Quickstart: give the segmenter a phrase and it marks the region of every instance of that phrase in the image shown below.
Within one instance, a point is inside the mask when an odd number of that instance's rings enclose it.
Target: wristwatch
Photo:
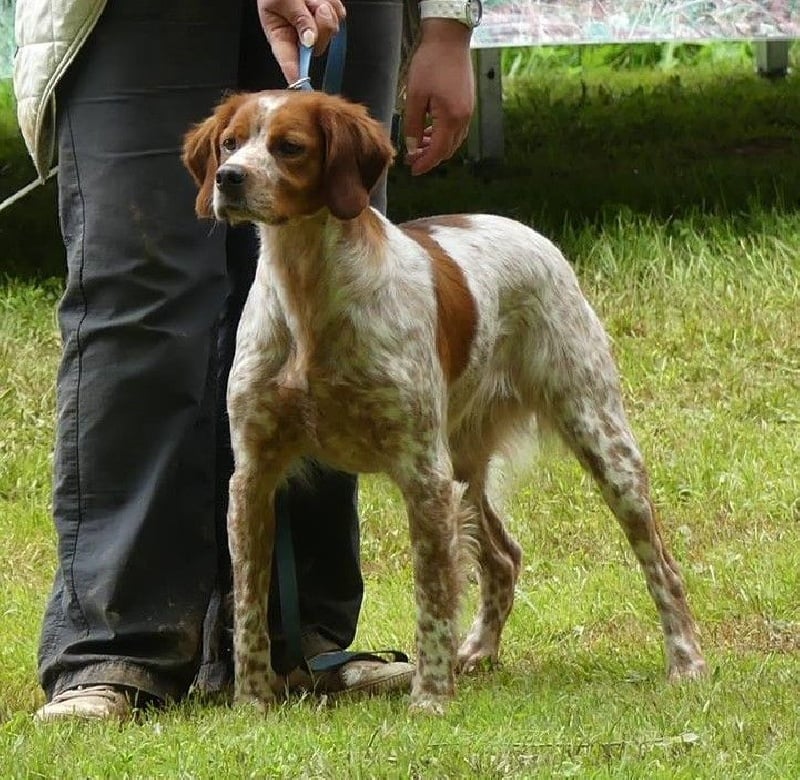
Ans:
[[[477,27],[480,23],[483,11],[481,0],[421,0],[419,7],[421,20],[433,18],[455,19],[471,29]]]

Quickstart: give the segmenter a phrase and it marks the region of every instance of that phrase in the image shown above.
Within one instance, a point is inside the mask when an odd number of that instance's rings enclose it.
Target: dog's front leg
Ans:
[[[261,710],[266,710],[275,698],[271,685],[275,676],[272,668],[268,630],[267,610],[275,532],[274,496],[279,476],[266,470],[261,462],[247,453],[237,451],[236,469],[230,483],[228,517],[228,536],[232,565],[234,588],[234,635],[235,701],[239,704],[246,703],[253,704]]]
[[[460,518],[462,488],[453,482],[451,465],[448,461],[433,464],[406,481],[398,480],[406,502],[409,520],[417,611],[417,667],[411,692],[411,709],[440,714],[454,692],[455,652],[461,574],[459,565],[461,537]]]

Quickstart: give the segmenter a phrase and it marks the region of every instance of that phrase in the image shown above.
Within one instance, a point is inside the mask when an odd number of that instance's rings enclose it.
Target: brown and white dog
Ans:
[[[498,657],[501,632],[512,606],[522,552],[486,499],[489,460],[534,418],[556,431],[595,480],[639,560],[663,626],[669,679],[697,677],[706,670],[679,571],[662,540],[650,496],[645,465],[624,414],[618,377],[604,329],[580,290],[572,269],[554,245],[525,225],[495,215],[445,216],[395,226],[369,206],[369,193],[394,156],[383,128],[361,107],[322,93],[269,92],[232,96],[185,138],[184,161],[199,185],[196,213],[232,223],[252,221],[260,233],[261,251],[256,275],[240,325],[227,396],[236,469],[230,484],[229,539],[234,569],[235,698],[265,707],[273,699],[267,605],[274,534],[273,496],[277,487],[305,456],[351,472],[386,472],[399,487],[407,504],[417,604],[417,668],[411,696],[412,707],[437,712],[454,691],[454,672]],[[459,589],[458,561],[464,515],[470,515],[480,577],[480,608],[469,632],[456,653],[456,626]]]

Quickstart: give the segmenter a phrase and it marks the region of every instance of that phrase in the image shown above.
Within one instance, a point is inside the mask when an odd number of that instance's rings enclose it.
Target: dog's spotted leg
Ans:
[[[607,386],[605,396],[601,388],[564,402],[558,422],[562,434],[583,465],[595,478],[607,503],[619,521],[643,570],[649,591],[656,605],[664,633],[668,676],[670,680],[698,677],[705,673],[706,667],[696,634],[695,624],[686,599],[685,589],[678,566],[664,545],[651,499],[648,476],[640,452],[626,421],[618,391]]]
[[[418,470],[411,479],[397,480],[406,502],[409,520],[417,611],[417,667],[412,686],[410,709],[438,714],[443,713],[444,705],[454,694],[455,646],[461,574],[459,569],[460,521],[462,488],[446,475],[448,470],[437,465]]]
[[[231,481],[228,515],[228,533],[234,583],[234,637],[235,703],[253,705],[264,712],[275,700],[272,685],[275,677],[271,663],[267,618],[267,609],[275,531],[274,498],[277,476],[263,468],[263,462],[238,449],[236,469]]]
[[[465,497],[474,514],[474,533],[478,547],[477,554],[480,588],[480,606],[472,625],[458,652],[458,669],[463,672],[469,672],[478,668],[484,663],[497,663],[501,634],[513,604],[515,586],[521,567],[521,548],[509,533],[491,506],[484,492],[472,481]]]

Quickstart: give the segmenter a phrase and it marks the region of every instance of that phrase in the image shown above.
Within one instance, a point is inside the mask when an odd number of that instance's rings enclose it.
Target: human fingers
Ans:
[[[424,91],[416,89],[408,89],[403,114],[403,127],[407,154],[406,158],[407,162],[417,158],[423,152],[421,147],[425,135],[429,98],[428,94]],[[413,87],[413,80],[408,86]],[[428,134],[428,142],[430,139],[430,134]]]
[[[326,4],[330,6],[338,21],[340,22],[346,18],[346,8],[341,0],[306,0],[306,4],[309,10],[314,15],[319,8],[319,7]]]
[[[450,20],[434,20],[423,23],[423,35],[410,63],[407,78],[407,93],[405,119],[407,155],[406,160],[415,176],[426,172],[454,154],[467,134],[474,101],[474,84],[469,49],[469,37],[458,23],[447,24]],[[426,114],[430,116],[432,127],[428,143],[423,144]]]
[[[317,7],[313,12],[318,31],[316,43],[313,50],[315,55],[319,56],[323,54],[327,48],[331,39],[339,30],[340,22],[340,18],[332,3],[324,1],[317,3]]]
[[[299,63],[298,40],[309,47],[315,45],[318,37],[317,25],[313,15],[303,0],[258,0],[257,4],[260,21],[273,53],[288,83],[296,81],[299,76]]]
[[[411,168],[412,175],[419,175],[427,172],[453,155],[463,140],[464,129],[468,126],[469,118],[464,119],[463,112],[451,101],[447,87],[449,82],[440,86],[419,78],[413,73],[409,79],[404,119],[404,131],[407,153],[405,161]],[[426,121],[429,115],[431,121],[430,125]]]
[[[424,137],[414,154],[409,155],[408,161],[411,167],[411,175],[420,175],[426,173],[453,155],[460,145],[462,139],[459,127],[438,120],[433,126],[430,136]]]

